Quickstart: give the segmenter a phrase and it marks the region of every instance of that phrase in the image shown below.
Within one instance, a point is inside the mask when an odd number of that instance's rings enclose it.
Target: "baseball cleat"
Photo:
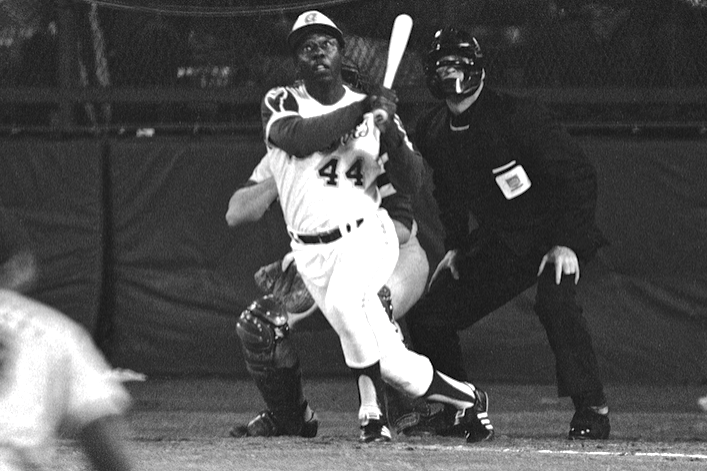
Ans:
[[[263,411],[246,424],[247,435],[254,437],[263,437],[276,436],[281,434],[281,431],[276,424],[274,414],[269,411]]]
[[[280,432],[275,422],[274,416],[271,411],[266,410],[261,412],[252,419],[246,425],[237,425],[232,428],[229,433],[232,436],[237,438],[244,437],[270,437],[280,435]]]
[[[318,418],[314,412],[312,411],[311,417],[302,424],[302,428],[300,431],[299,436],[306,438],[315,438],[318,432],[319,421]]]
[[[490,440],[494,437],[494,429],[488,416],[488,394],[477,388],[476,393],[477,400],[473,406],[469,408],[458,410],[456,414],[454,427],[463,427],[467,443],[473,443]]]
[[[390,430],[383,420],[378,417],[368,417],[361,423],[360,430],[359,441],[362,443],[380,443],[389,442],[393,439]]]
[[[318,431],[319,421],[315,413],[312,411],[310,416],[306,419],[302,417],[294,423],[280,424],[275,414],[271,411],[265,410],[252,419],[245,425],[235,425],[229,432],[230,435],[237,438],[246,437],[265,437],[288,436],[298,436],[306,438],[312,438],[316,436]]]
[[[436,403],[429,403],[426,411],[415,411],[399,418],[395,423],[396,431],[407,436],[433,436],[456,437],[465,438],[466,434],[462,423],[455,425],[457,411],[453,406]]]
[[[601,414],[588,407],[584,407],[576,411],[571,421],[568,439],[573,440],[601,440],[608,439],[610,432],[610,422],[607,414]]]

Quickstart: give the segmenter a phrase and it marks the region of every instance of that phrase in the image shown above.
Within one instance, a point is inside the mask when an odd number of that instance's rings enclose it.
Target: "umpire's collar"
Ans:
[[[483,81],[474,94],[466,98],[461,102],[455,105],[459,105],[453,109],[451,104],[447,100],[447,105],[449,109],[449,126],[451,131],[454,132],[464,131],[470,128],[471,111],[469,111],[471,107],[477,100],[483,87]]]

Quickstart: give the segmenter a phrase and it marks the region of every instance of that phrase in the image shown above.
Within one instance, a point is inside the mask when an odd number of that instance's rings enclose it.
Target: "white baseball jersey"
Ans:
[[[77,430],[97,419],[108,415],[124,413],[131,399],[118,379],[110,377],[111,369],[86,332],[81,326],[58,311],[13,291],[0,290],[0,409],[0,469],[9,471],[37,469],[45,465],[51,456],[53,441],[60,426],[72,430]]]
[[[360,124],[329,147],[304,158],[295,157],[269,143],[269,132],[273,123],[282,118],[295,115],[305,118],[320,116],[364,99],[365,96],[346,87],[344,97],[334,105],[323,105],[309,95],[303,83],[299,82],[291,87],[283,87],[270,90],[264,100],[264,109],[271,114],[264,116],[266,141],[268,148],[267,164],[269,168],[269,174],[275,177],[285,221],[289,229],[296,233],[316,233],[326,231],[374,213],[380,207],[380,196],[375,180],[384,171],[382,162],[379,158],[380,146],[380,130],[375,126],[373,115],[367,112]]]

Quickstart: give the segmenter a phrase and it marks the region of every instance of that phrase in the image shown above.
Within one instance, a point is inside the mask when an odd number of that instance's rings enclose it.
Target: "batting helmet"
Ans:
[[[446,27],[437,31],[424,60],[423,67],[428,88],[435,97],[440,98],[451,95],[468,95],[474,92],[479,86],[482,80],[484,67],[484,60],[482,52],[477,40],[466,32],[452,27]],[[438,68],[447,66],[456,68],[463,73],[463,78],[458,82],[454,79],[450,81],[442,79],[438,73]]]
[[[293,53],[296,51],[297,47],[302,41],[306,35],[317,32],[330,35],[336,39],[339,44],[341,50],[343,50],[345,45],[342,31],[337,27],[333,21],[319,11],[313,10],[303,13],[297,18],[287,39],[288,46]]]

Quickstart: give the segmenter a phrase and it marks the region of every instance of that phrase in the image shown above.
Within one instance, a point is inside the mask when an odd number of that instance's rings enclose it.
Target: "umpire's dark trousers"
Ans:
[[[459,267],[459,280],[454,280],[447,269],[435,281],[428,292],[405,317],[413,349],[429,358],[437,369],[455,378],[466,378],[458,332],[468,327],[494,311],[537,283],[537,292],[534,309],[545,330],[556,361],[556,371],[559,396],[571,396],[577,408],[584,402],[603,402],[603,388],[598,373],[598,365],[582,309],[577,303],[574,276],[563,276],[560,285],[555,284],[554,265],[547,265],[539,278],[537,274],[543,252],[520,258],[495,237],[478,246],[473,254],[465,258]]]

